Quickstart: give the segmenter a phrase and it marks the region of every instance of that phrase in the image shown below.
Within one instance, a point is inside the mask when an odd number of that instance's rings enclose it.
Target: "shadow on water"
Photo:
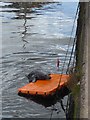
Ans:
[[[23,27],[24,29],[22,33],[22,40],[24,44],[23,45],[24,50],[26,48],[26,44],[29,42],[26,40],[27,31],[27,29],[26,22],[27,24],[27,19],[31,19],[35,17],[28,16],[27,18],[27,14],[30,13],[31,14],[37,12],[31,8],[33,8],[38,7],[36,8],[42,7],[42,4],[40,3],[30,2],[32,3],[28,2],[17,2],[15,3],[10,4],[12,5],[8,5],[8,7],[13,8],[14,8],[14,7],[18,9],[19,10],[15,13],[17,14],[16,17],[11,18],[14,19],[23,19],[24,20]],[[43,4],[45,4],[44,2]]]
[[[8,10],[4,10],[4,12],[15,12],[17,15],[17,17],[13,17],[12,19],[24,19],[26,17],[27,19],[31,19],[35,17],[32,17],[26,16],[26,13],[29,14],[27,13],[33,14],[31,13],[36,13],[36,15],[40,15],[44,14],[39,12],[41,11],[36,11],[36,9],[39,10],[43,10],[47,9],[45,10],[51,9],[53,8],[49,6],[45,8],[43,8],[44,5],[48,5],[56,2],[49,2],[51,3],[47,2],[11,2],[11,4],[3,6],[1,7],[4,8],[15,8],[17,9],[13,9],[6,11]],[[59,5],[61,5],[60,3]]]
[[[27,23],[28,18],[29,20],[37,17],[28,15],[29,12],[29,14],[33,14],[33,13],[37,15],[41,15],[44,14],[39,12],[41,11],[37,11],[42,9],[43,10],[45,10],[45,9],[44,7],[43,9],[43,5],[51,4],[51,1],[50,3],[48,2],[41,2],[43,3],[37,2],[11,2],[11,4],[3,6],[3,8],[15,8],[17,9],[13,9],[6,11],[7,12],[15,12],[16,16],[15,16],[10,19],[20,19],[24,20],[23,27],[24,29],[21,34],[22,34],[23,48],[25,49],[26,48],[26,44],[28,44],[28,41],[26,39],[26,35],[28,34],[27,32],[27,28],[28,26],[26,25]],[[53,8],[49,6],[46,8],[47,9],[51,9]],[[34,34],[38,34],[36,33],[30,33],[29,35],[32,34],[30,35]],[[32,26],[33,25],[30,26],[31,28]],[[38,10],[36,10],[37,8]],[[5,12],[5,10],[3,11]]]

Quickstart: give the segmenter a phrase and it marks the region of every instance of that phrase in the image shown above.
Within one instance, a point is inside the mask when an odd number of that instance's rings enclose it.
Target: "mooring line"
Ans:
[[[62,68],[61,74],[60,75],[60,79],[58,85],[57,92],[56,95],[58,93],[58,89],[59,89],[62,77],[64,69],[67,56],[69,49],[71,41],[74,28],[76,19],[78,14],[79,6],[79,2],[78,4],[75,16],[73,23],[73,24],[70,37],[67,49],[64,61]],[[68,68],[69,68],[72,56],[74,48],[74,47],[76,40],[76,36],[75,36],[72,49],[69,61],[66,73],[68,72]],[[50,118],[50,120],[52,119],[53,111],[54,110],[52,110]],[[68,102],[68,101],[67,100],[67,102]],[[54,108],[54,105],[53,106]],[[66,107],[66,109],[67,109],[67,108]]]

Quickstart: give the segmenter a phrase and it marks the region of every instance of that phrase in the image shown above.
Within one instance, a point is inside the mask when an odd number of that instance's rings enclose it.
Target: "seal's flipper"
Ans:
[[[35,75],[32,75],[31,80],[32,78],[32,82],[36,82],[36,78]]]
[[[36,82],[36,78],[33,78],[32,82]]]

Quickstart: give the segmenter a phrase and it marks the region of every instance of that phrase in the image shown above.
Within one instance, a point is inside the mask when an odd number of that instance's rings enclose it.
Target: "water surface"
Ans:
[[[50,118],[52,106],[46,108],[40,104],[35,103],[35,102],[17,95],[17,90],[18,88],[23,86],[28,83],[28,79],[24,76],[29,73],[32,69],[37,68],[53,73],[60,73],[61,71],[68,45],[69,39],[71,32],[75,14],[77,6],[77,3],[49,3],[45,4],[39,3],[12,3],[14,2],[8,3],[0,2],[0,19],[2,19],[2,57],[0,58],[0,62],[2,59],[2,68],[0,68],[0,73],[2,70],[2,117],[7,118],[12,118],[16,117],[21,118]],[[54,111],[52,117],[57,118],[65,118],[65,115],[60,105],[60,103],[56,102],[55,107],[59,110],[61,111],[57,115],[57,111]],[[69,50],[64,72],[65,72],[68,61],[70,54],[73,42],[73,39],[72,39]],[[58,57],[60,60],[60,66],[59,71],[57,71],[56,66],[56,61]],[[66,103],[67,97],[65,97],[63,101],[65,105]],[[75,31],[73,34],[74,35]]]

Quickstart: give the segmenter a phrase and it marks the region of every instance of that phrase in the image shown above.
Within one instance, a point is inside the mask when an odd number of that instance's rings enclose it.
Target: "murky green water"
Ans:
[[[44,71],[48,71],[52,73],[60,73],[64,60],[68,45],[69,37],[70,36],[74,18],[76,10],[77,4],[78,3],[52,3],[46,4],[36,3],[30,4],[32,3],[6,3],[0,2],[0,20],[2,17],[2,57],[0,60],[2,59],[2,68],[0,68],[0,71],[2,71],[2,116],[5,118],[12,118],[16,117],[21,118],[50,118],[51,112],[51,106],[47,108],[28,99],[21,97],[17,95],[17,89],[22,86],[28,83],[28,81],[25,76],[27,74],[34,68],[40,68],[44,70]],[[55,106],[60,111],[58,115],[56,111],[53,112],[53,116],[52,117],[60,118],[64,118],[66,116],[65,115],[59,103],[56,103]],[[58,57],[60,60],[60,70],[58,71],[57,72],[56,65],[56,61]],[[72,47],[73,39],[71,42],[71,47],[70,47],[68,56],[70,55],[70,52]],[[68,57],[66,63],[65,67],[65,71],[68,61],[69,57]],[[66,103],[66,96],[64,99],[64,103]]]

